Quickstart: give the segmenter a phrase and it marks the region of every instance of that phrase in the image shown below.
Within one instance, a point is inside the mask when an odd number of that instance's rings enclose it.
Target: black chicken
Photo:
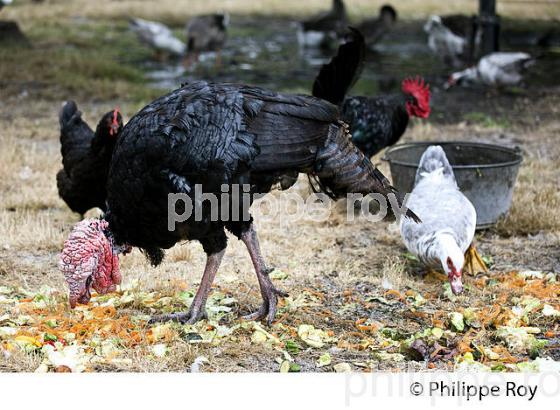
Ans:
[[[114,151],[107,186],[108,211],[103,220],[86,220],[77,225],[66,243],[61,258],[61,266],[69,285],[71,306],[89,301],[89,288],[107,289],[116,283],[111,272],[118,271],[118,253],[132,245],[141,248],[153,265],[157,265],[163,259],[163,251],[184,240],[198,240],[207,254],[207,261],[200,287],[188,312],[154,317],[154,321],[173,320],[192,323],[204,317],[206,299],[226,248],[226,229],[244,242],[252,259],[263,298],[262,307],[247,318],[274,320],[278,295],[285,295],[272,285],[250,214],[236,220],[233,204],[237,201],[240,209],[248,209],[252,200],[239,186],[249,187],[251,194],[267,193],[283,174],[294,170],[310,174],[332,195],[341,196],[347,193],[380,193],[394,201],[397,193],[388,181],[350,141],[347,127],[340,119],[337,106],[313,97],[277,93],[254,87],[232,84],[217,84],[200,81],[186,85],[152,102],[133,117],[124,128]],[[182,213],[189,210],[188,201],[179,201],[175,207],[168,205],[170,194],[185,194],[190,201],[190,216],[172,227],[168,225],[170,212]],[[201,199],[200,194],[214,194],[216,202]],[[417,220],[415,214],[406,209],[406,216]],[[223,202],[223,192],[228,193],[227,202]]]
[[[427,118],[430,112],[430,94],[429,87],[420,79],[405,79],[402,83],[401,88],[402,92],[398,94],[372,97],[358,96],[346,97],[347,93],[359,77],[364,63],[365,47],[364,38],[358,30],[350,29],[350,39],[340,46],[337,53],[328,64],[323,65],[313,85],[313,95],[340,106],[342,120],[349,124],[352,136],[352,141],[367,157],[371,157],[386,147],[396,143],[405,131],[411,116]]]
[[[97,207],[105,211],[106,191],[105,187],[112,153],[118,136],[123,127],[122,117],[118,109],[106,113],[98,123],[95,133],[82,118],[75,101],[67,101],[60,111],[59,118],[61,133],[60,137],[63,168],[57,174],[57,184],[60,197],[64,200],[71,210],[82,215],[91,208]]]

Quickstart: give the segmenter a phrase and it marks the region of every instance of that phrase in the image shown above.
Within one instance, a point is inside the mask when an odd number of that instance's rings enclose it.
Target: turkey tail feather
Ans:
[[[385,177],[358,148],[352,144],[347,124],[331,125],[329,138],[324,147],[318,152],[314,169],[312,174],[315,180],[314,189],[319,190],[333,198],[339,198],[349,193],[359,193],[365,195],[372,193],[380,193],[390,202],[391,195],[395,198],[399,207],[407,218],[420,222],[420,218],[409,209],[403,208],[403,202],[398,192]]]

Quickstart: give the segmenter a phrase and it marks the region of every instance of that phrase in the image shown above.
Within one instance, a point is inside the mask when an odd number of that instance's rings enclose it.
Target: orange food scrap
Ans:
[[[445,329],[445,325],[444,321],[437,319],[433,319],[432,322],[432,327],[437,327],[441,329]]]
[[[392,296],[397,299],[403,299],[403,297],[399,291],[392,289],[388,289],[384,294],[385,298],[390,297]]]
[[[356,328],[361,331],[366,332],[375,332],[379,329],[378,328],[377,326],[372,324],[367,325],[364,323],[368,320],[365,318],[361,318],[357,320],[356,319],[355,326]]]
[[[427,366],[428,368],[429,369],[433,369],[437,366],[432,362],[429,362]]]
[[[458,344],[457,348],[459,351],[459,352],[463,354],[469,352],[473,352],[473,350],[470,346],[470,341],[468,342],[462,341]]]
[[[511,354],[504,346],[500,345],[497,345],[493,347],[493,351],[498,354],[500,355],[500,362],[506,363],[510,363],[514,364],[518,362],[519,360],[513,356]]]
[[[64,365],[59,365],[61,366],[58,366],[53,370],[57,373],[71,373],[72,371],[69,367]]]

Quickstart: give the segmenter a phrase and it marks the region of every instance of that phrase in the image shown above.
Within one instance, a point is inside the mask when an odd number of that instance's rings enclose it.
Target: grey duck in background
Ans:
[[[367,46],[371,48],[385,36],[394,26],[397,20],[397,11],[390,5],[383,5],[380,9],[377,17],[364,20],[356,27],[364,35]]]
[[[214,51],[220,51],[223,47],[227,38],[227,28],[229,24],[229,15],[226,13],[221,13],[217,14],[201,15],[192,18],[186,26],[186,36],[187,54],[196,55],[201,52]]]
[[[348,23],[348,19],[345,6],[342,0],[333,0],[331,10],[319,14],[309,19],[299,23],[298,36],[298,41],[301,47],[312,47],[329,48],[337,40],[339,33],[342,33],[346,28]]]

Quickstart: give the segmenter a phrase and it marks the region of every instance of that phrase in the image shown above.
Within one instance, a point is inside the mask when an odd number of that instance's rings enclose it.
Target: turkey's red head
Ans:
[[[414,116],[422,118],[427,118],[430,113],[430,98],[431,96],[429,87],[420,76],[415,79],[409,78],[403,80],[401,88],[403,93],[408,96],[413,97],[406,101],[406,109],[409,116]]]
[[[119,248],[114,245],[112,238],[107,236],[108,224],[105,220],[93,219],[85,219],[75,225],[65,244],[59,260],[59,266],[63,273],[69,288],[69,303],[73,309],[78,303],[87,304],[91,297],[91,288],[95,289],[100,295],[116,290],[116,285],[120,284],[121,280],[118,257]]]
[[[450,285],[452,292],[456,295],[460,294],[463,290],[462,277],[462,273],[461,268],[457,268],[450,257],[448,257],[447,260],[448,273],[448,277]]]

